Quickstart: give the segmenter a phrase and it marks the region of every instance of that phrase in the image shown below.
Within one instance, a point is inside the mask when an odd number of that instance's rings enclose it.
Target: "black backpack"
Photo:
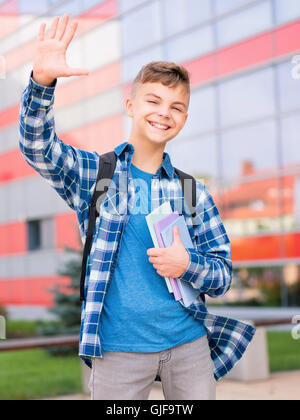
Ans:
[[[101,155],[100,158],[99,167],[95,187],[89,208],[89,214],[88,229],[85,243],[83,253],[80,284],[80,300],[84,301],[84,288],[87,260],[91,250],[94,228],[96,219],[99,215],[96,205],[100,209],[100,205],[103,200],[108,189],[107,185],[103,190],[97,190],[96,186],[99,180],[104,179],[112,179],[115,170],[116,162],[116,155],[114,151]],[[196,208],[196,181],[194,177],[176,168],[174,168],[180,179],[182,187],[184,198],[190,209],[192,217],[196,214],[191,210]],[[188,190],[184,191],[184,179],[192,179],[192,191]]]

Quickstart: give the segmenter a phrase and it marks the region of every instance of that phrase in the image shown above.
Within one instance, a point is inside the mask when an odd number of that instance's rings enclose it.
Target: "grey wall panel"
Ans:
[[[8,152],[17,148],[18,147],[19,135],[19,130],[17,125],[14,125],[2,130],[0,130],[0,154]]]
[[[49,251],[34,251],[21,256],[8,256],[0,258],[0,278],[29,277],[58,275],[58,270],[62,270],[66,264],[73,257],[68,253],[58,252],[54,250]]]
[[[58,133],[73,130],[80,127],[109,117],[123,112],[124,109],[121,89],[118,87],[86,99],[57,111],[55,113],[56,130]]]
[[[72,212],[70,208],[58,194],[46,181],[43,177],[39,176],[37,177],[32,177],[18,181],[0,185],[0,223],[2,224],[17,221],[27,220],[30,219],[50,217],[58,213]]]
[[[9,72],[4,80],[0,80],[1,93],[0,100],[0,111],[13,106],[20,102],[20,100],[24,87],[20,82],[16,80],[14,76],[11,74]]]

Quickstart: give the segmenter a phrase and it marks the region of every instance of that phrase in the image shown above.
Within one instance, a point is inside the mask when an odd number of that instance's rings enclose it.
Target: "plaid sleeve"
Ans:
[[[187,248],[190,257],[190,261],[186,270],[179,279],[192,283],[193,287],[212,297],[220,296],[226,293],[230,287],[232,278],[231,246],[217,208],[212,197],[205,186],[203,184],[197,206],[197,220],[201,221],[195,225],[195,234],[197,249],[191,248]]]
[[[96,180],[98,158],[96,153],[91,153],[71,146],[66,144],[56,135],[55,128],[53,104],[54,102],[54,93],[57,82],[57,79],[51,87],[42,86],[36,83],[33,79],[31,74],[29,84],[22,94],[19,125],[20,133],[19,145],[21,152],[28,164],[40,174],[57,192],[73,210],[77,209],[80,203],[81,198],[87,195],[92,185],[89,185]]]

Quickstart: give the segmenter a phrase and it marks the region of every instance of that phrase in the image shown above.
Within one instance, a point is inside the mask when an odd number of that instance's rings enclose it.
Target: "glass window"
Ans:
[[[152,61],[159,61],[163,60],[162,44],[160,44],[139,53],[124,59],[121,61],[122,71],[122,83],[126,83],[133,80],[136,77],[142,66]]]
[[[215,136],[203,136],[191,140],[177,137],[177,138],[168,143],[168,149],[173,165],[179,169],[196,177],[202,182],[206,183],[217,178],[217,149]]]
[[[211,0],[190,0],[186,1],[180,0],[163,0],[161,4],[162,4],[162,10],[164,31],[166,36],[170,36],[176,33],[189,28],[211,18],[212,14],[211,8],[212,4]]]
[[[218,21],[216,25],[217,31],[218,46],[222,47],[236,42],[240,40],[257,34],[272,27],[272,9],[269,1],[266,1],[257,5],[249,7],[232,15],[224,17]]]
[[[124,55],[128,54],[160,40],[161,36],[161,28],[160,19],[159,4],[156,0],[141,8],[125,15],[121,21],[121,27],[122,51]]]
[[[55,4],[59,5],[48,13],[52,16],[64,16],[62,15],[66,13],[71,16],[75,16],[79,15],[82,9],[81,0],[71,0],[66,2],[62,4],[56,0],[50,0],[50,6],[52,6],[52,8]]]
[[[28,250],[31,251],[36,250],[41,248],[41,231],[40,220],[36,220],[32,221],[29,221],[27,225],[28,229]]]
[[[166,53],[168,61],[183,62],[196,57],[203,55],[208,52],[214,50],[214,40],[212,26],[206,26],[169,40],[166,43]]]
[[[53,217],[49,219],[37,220],[32,220],[27,222],[28,242],[28,250],[30,251],[42,249],[54,249],[54,222]]]
[[[292,70],[294,65],[289,61],[284,63],[277,66],[276,70],[278,73],[279,84],[280,98],[280,109],[283,111],[287,111],[295,109],[300,109],[299,81],[300,80],[295,80],[292,76]],[[300,60],[298,65],[299,67]]]
[[[273,68],[271,67],[259,71],[230,80],[221,83],[219,87],[220,95],[221,121],[221,126],[226,126],[264,117],[265,116],[272,115],[275,111],[274,86],[274,77]]]
[[[249,3],[249,0],[215,0],[215,11],[217,15],[222,14],[229,11],[234,10],[238,7],[243,5],[244,4]]]
[[[46,13],[49,7],[49,3],[48,0],[38,0],[40,1],[32,0],[19,0],[18,3],[18,12],[21,14],[30,14],[37,15],[41,14]]]
[[[105,1],[107,0],[81,0],[81,2],[79,2],[83,5],[81,6],[82,10],[88,10],[94,7],[99,5]]]
[[[214,130],[216,127],[216,114],[215,109],[216,105],[215,88],[213,87],[206,87],[196,91],[192,91],[191,95],[190,104],[188,112],[188,117],[185,125],[182,132],[185,136],[192,136],[197,135],[201,133]]]
[[[300,4],[299,0],[275,0],[276,22],[277,23],[282,23],[295,19],[300,16]]]
[[[131,9],[143,3],[146,3],[145,0],[119,0],[119,8],[120,12],[126,12],[126,11]]]
[[[259,175],[262,171],[269,170],[273,173],[277,171],[277,157],[276,134],[276,125],[275,120],[269,120],[258,123],[249,125],[242,127],[224,131],[221,136],[222,140],[221,146],[222,150],[222,161],[223,175],[225,179],[239,178],[248,174]]]
[[[286,166],[297,164],[299,165],[298,169],[300,169],[300,144],[299,140],[300,126],[300,113],[293,115],[283,118],[282,117],[281,126],[281,135],[282,135],[281,139],[282,147],[283,165]]]

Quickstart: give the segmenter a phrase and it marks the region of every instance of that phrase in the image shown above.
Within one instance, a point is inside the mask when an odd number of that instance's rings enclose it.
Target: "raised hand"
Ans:
[[[56,17],[53,21],[49,32],[45,35],[46,23],[41,24],[37,40],[37,46],[33,66],[33,79],[38,83],[42,85],[49,86],[53,83],[55,79],[61,77],[80,76],[89,75],[88,71],[84,69],[73,69],[68,66],[66,62],[66,52],[74,36],[78,26],[78,21],[69,22],[69,16],[65,14],[62,18]]]

